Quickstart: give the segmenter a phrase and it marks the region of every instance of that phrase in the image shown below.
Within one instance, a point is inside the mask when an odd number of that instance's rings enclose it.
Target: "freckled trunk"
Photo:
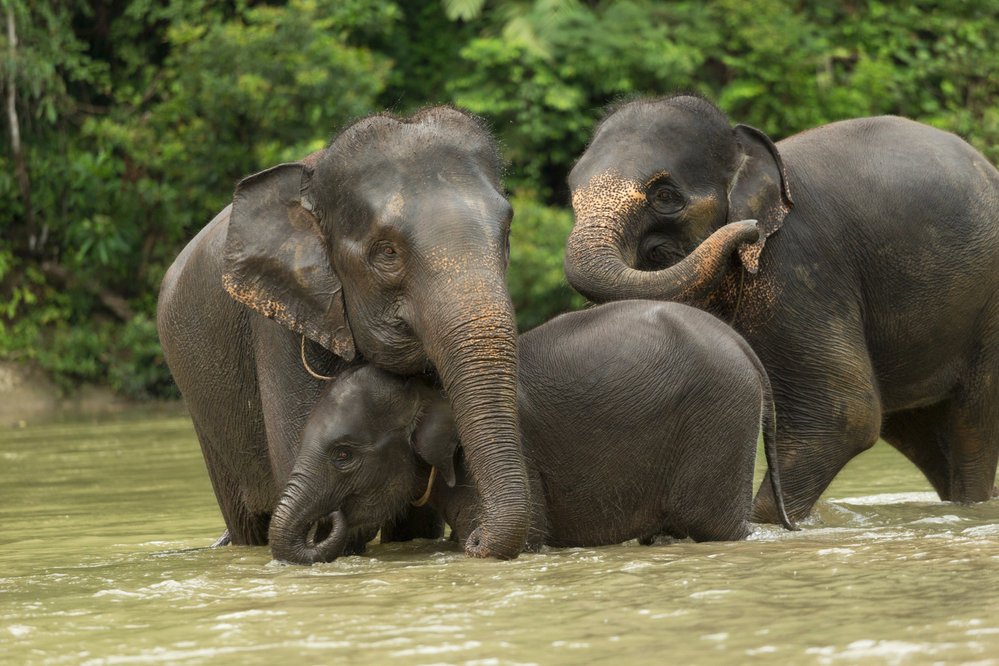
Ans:
[[[517,414],[517,370],[516,323],[501,271],[484,269],[461,278],[461,288],[441,282],[430,286],[425,302],[434,303],[423,311],[429,315],[417,325],[417,330],[448,394],[468,468],[482,496],[481,537],[477,544],[466,544],[466,552],[473,556],[511,558],[518,556],[525,544],[528,525],[528,488]],[[454,303],[455,294],[464,294],[465,302]]]
[[[290,480],[272,516],[269,531],[269,540],[273,557],[278,560],[297,564],[310,565],[316,562],[331,562],[341,555],[345,546],[349,529],[345,515],[338,509],[332,511],[325,506],[330,498],[321,489],[313,487],[306,477],[296,471]],[[327,537],[317,542],[309,535],[316,524],[327,519],[332,520],[332,530]]]
[[[721,281],[729,265],[730,258],[741,244],[757,242],[759,234],[755,221],[747,220],[727,224],[716,231],[699,245],[691,254],[672,266],[658,271],[642,271],[633,268],[626,256],[634,253],[620,220],[604,217],[592,217],[579,219],[567,242],[565,261],[565,270],[568,281],[576,290],[594,302],[640,298],[685,302],[692,302],[706,297]]]

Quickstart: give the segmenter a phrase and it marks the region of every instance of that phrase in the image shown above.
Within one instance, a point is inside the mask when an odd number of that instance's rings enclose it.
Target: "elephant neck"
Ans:
[[[718,286],[711,292],[704,297],[688,301],[689,305],[708,312],[734,326],[740,317],[741,303],[747,285],[752,276],[744,276],[744,271],[740,267],[727,272]]]
[[[748,337],[770,319],[778,302],[781,290],[780,283],[773,274],[761,267],[761,271],[753,275],[743,270],[734,270],[725,276],[718,288],[701,301],[689,303],[714,315],[729,325],[742,335]]]

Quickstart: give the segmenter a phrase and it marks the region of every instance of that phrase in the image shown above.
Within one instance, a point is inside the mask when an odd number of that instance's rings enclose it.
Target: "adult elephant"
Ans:
[[[365,361],[401,375],[436,370],[448,394],[474,479],[483,489],[484,524],[465,544],[470,556],[515,557],[525,542],[528,517],[526,473],[520,448],[516,406],[516,323],[505,283],[511,210],[500,185],[500,165],[493,140],[479,120],[451,107],[434,107],[405,118],[377,114],[349,126],[324,149],[296,163],[283,164],[242,180],[231,203],[185,247],[165,276],[158,305],[158,328],[166,359],[191,413],[216,495],[233,544],[266,544],[269,518],[294,464],[305,420],[324,383],[315,374],[335,375],[349,364]]]
[[[840,469],[882,436],[920,468],[943,501],[980,502],[993,497],[999,441],[999,171],[955,135],[898,117],[864,118],[833,123],[774,143],[763,133],[745,125],[734,126],[711,103],[691,95],[630,102],[607,116],[569,177],[576,224],[567,242],[565,268],[570,284],[594,301],[639,297],[687,301],[727,318],[747,338],[771,375],[779,418],[780,466],[788,510],[793,520],[804,517]],[[755,500],[754,517],[772,521],[776,518],[770,486],[764,482]]]

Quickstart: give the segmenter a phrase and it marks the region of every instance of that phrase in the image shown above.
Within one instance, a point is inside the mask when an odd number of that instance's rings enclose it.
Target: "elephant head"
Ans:
[[[404,378],[364,365],[332,381],[314,407],[304,431],[303,443],[290,479],[275,510],[270,525],[270,543],[275,559],[300,564],[330,561],[341,555],[351,535],[368,533],[399,515],[408,504],[427,497],[436,479],[452,488],[455,483],[454,459],[458,438],[448,402],[441,392],[420,377]],[[328,535],[324,534],[322,523],[332,521]]]
[[[760,131],[742,124],[732,128],[723,114],[709,102],[692,95],[631,102],[612,112],[595,130],[591,143],[569,175],[576,224],[567,242],[565,269],[570,284],[593,301],[642,298],[696,302],[707,297],[732,266],[736,250],[746,270],[755,274],[766,238],[777,231],[792,204],[782,160],[774,143]]]
[[[449,396],[470,472],[483,493],[483,525],[465,547],[472,556],[514,557],[526,539],[528,515],[526,475],[520,446],[516,407],[516,324],[505,281],[512,210],[501,189],[498,153],[488,132],[476,118],[450,107],[433,107],[406,118],[378,114],[349,126],[325,148],[299,162],[278,166],[240,181],[234,197],[224,255],[224,283],[231,297],[348,360],[358,355],[379,367],[404,375],[435,370]]]

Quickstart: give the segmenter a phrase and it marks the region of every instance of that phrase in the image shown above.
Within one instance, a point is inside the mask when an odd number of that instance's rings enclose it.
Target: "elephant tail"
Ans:
[[[769,375],[759,358],[744,338],[738,335],[739,345],[750,359],[757,371],[763,391],[763,409],[762,424],[765,459],[768,467],[771,486],[778,518],[783,526],[790,531],[795,531],[799,529],[787,514],[784,501],[780,478],[779,465],[777,453],[777,427],[776,410]]]
[[[764,451],[777,513],[781,523],[788,530],[795,531],[799,529],[786,513],[780,478],[777,448],[776,410],[770,381],[765,367],[746,342],[745,346],[758,371],[763,390],[763,416],[762,420]]]

